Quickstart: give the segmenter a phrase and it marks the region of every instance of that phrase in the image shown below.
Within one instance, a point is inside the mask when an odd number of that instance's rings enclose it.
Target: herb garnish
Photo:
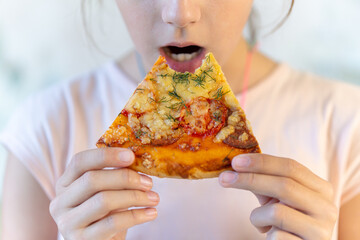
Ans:
[[[138,92],[136,91],[144,91],[146,89],[141,88],[138,88],[134,91]]]
[[[179,83],[182,84],[184,83],[188,85],[190,81],[189,80],[190,73],[189,72],[183,73],[179,73],[175,72],[172,77],[172,79],[176,85],[177,84]]]
[[[174,118],[171,114],[167,114],[165,115],[167,119],[174,122],[178,121],[178,120]]]
[[[213,120],[218,121],[216,122],[221,122],[222,113],[219,111],[215,111],[212,115]]]
[[[183,100],[178,94],[176,91],[176,89],[174,85],[173,84],[173,89],[174,87],[173,91],[169,91],[168,94],[173,97],[181,101],[183,101]]]
[[[169,76],[167,73],[165,74],[159,74],[158,76],[162,77],[163,78]]]
[[[177,103],[176,103],[168,107],[169,108],[174,110],[174,109],[178,110],[182,107],[185,107],[188,113],[189,112],[191,111],[189,110],[181,96],[179,96],[174,85],[173,86],[173,91],[169,91],[168,93],[171,97],[175,98],[181,102]]]
[[[137,139],[141,137],[145,132],[143,132],[140,128],[139,130],[135,132],[135,136]]]
[[[234,149],[231,149],[229,153],[226,155],[222,161],[223,162],[225,163],[226,162],[230,160],[229,157],[229,156]]]
[[[195,86],[199,86],[203,88],[204,88],[204,85],[206,81],[204,72],[203,72],[199,75],[194,75],[196,76],[192,79],[195,83]]]
[[[214,67],[212,65],[208,70],[204,70],[203,73],[213,80],[215,83],[216,81],[217,80],[213,78],[209,73],[210,72],[214,71],[213,70],[212,68]]]
[[[168,101],[164,95],[161,99],[157,100],[153,99],[155,98],[149,97],[151,103],[152,102],[159,103],[168,102],[169,100]]]
[[[226,92],[223,92],[223,86],[221,86],[213,96],[215,100],[221,100],[223,96],[230,92],[230,90]]]

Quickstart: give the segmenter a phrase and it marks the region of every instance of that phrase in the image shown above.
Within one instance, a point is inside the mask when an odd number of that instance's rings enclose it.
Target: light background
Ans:
[[[114,58],[119,57],[133,47],[131,41],[113,0],[106,0],[102,7],[95,4],[90,19],[93,35],[98,45],[105,55],[96,50],[89,42],[85,36],[81,20],[80,0],[6,0],[0,0],[0,131],[3,129],[12,112],[25,98],[50,85],[94,68]],[[311,71],[329,78],[334,78],[360,85],[360,31],[358,25],[360,21],[360,0],[345,0],[341,1],[329,0],[296,0],[295,8],[290,18],[281,29],[261,41],[261,49],[270,56],[279,61],[287,62],[297,69]],[[262,26],[265,33],[270,30],[286,11],[287,7],[286,0],[257,0],[262,18]],[[3,176],[5,163],[5,151],[0,148],[0,180]]]

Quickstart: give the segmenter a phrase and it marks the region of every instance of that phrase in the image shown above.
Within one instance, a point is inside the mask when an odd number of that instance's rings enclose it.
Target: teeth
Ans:
[[[178,54],[171,54],[171,57],[175,60],[181,62],[188,61],[193,59],[197,56],[200,51],[196,52],[195,52],[191,54],[186,54],[182,53]]]

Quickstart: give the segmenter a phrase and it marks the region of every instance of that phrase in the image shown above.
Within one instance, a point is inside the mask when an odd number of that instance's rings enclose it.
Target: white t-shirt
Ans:
[[[335,189],[335,202],[339,206],[360,193],[360,113],[359,109],[360,97],[360,88],[352,85],[324,80],[313,75],[298,72],[281,63],[269,77],[249,90],[247,94],[245,111],[261,147],[263,153],[292,158],[311,169],[316,174],[332,183]],[[30,170],[51,199],[55,196],[54,185],[75,153],[94,147],[96,142],[123,108],[136,86],[113,62],[96,71],[54,87],[30,99],[17,111],[0,137],[0,142]],[[154,191],[159,193],[161,199],[158,209],[158,217],[155,221],[134,227],[129,230],[127,239],[170,239],[174,240],[195,239],[265,239],[264,235],[259,234],[249,221],[250,212],[259,205],[252,193],[242,190],[222,188],[218,183],[218,179],[194,180],[154,179]],[[336,229],[333,240],[338,237]]]

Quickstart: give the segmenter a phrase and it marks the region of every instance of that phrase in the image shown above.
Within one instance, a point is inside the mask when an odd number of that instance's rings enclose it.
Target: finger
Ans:
[[[267,235],[266,240],[302,240],[301,238],[285,231],[283,231],[274,227],[269,231]]]
[[[313,238],[316,239],[321,239],[319,233],[319,229],[322,229],[313,218],[300,212],[285,205],[280,203],[267,204],[269,205],[262,206],[253,210],[250,216],[250,220],[253,225],[261,230],[262,230],[266,227],[273,226],[281,230],[292,233],[305,239]]]
[[[113,214],[93,224],[85,229],[83,233],[83,239],[95,240],[104,239],[109,239],[117,233],[125,230],[136,225],[144,223],[155,219],[157,215],[156,209],[152,208],[145,209],[137,209],[129,210],[124,212]]]
[[[332,194],[333,194],[331,185],[326,181],[319,177],[313,173],[307,168],[294,160],[286,158],[282,158],[264,154],[243,154],[235,157],[232,161],[232,166],[235,171],[240,172],[250,172],[286,177],[291,178],[296,181],[300,183],[306,187],[322,194],[332,199]]]
[[[268,232],[271,228],[271,226],[262,226],[254,225],[258,230],[260,233],[264,233]],[[270,205],[275,203],[279,203],[279,200],[274,198],[269,198],[267,202],[264,204],[261,205]],[[261,197],[263,195],[257,195]],[[250,219],[251,221],[251,217],[250,215]],[[256,193],[255,195],[257,196]]]
[[[62,207],[66,207],[70,208],[78,205],[88,199],[95,194],[101,191],[112,190],[129,190],[131,189],[136,190],[149,191],[152,187],[152,180],[149,176],[142,175],[132,170],[124,168],[125,169],[107,170],[103,170],[89,171],[84,174],[69,186],[61,196],[59,196],[59,201],[62,205]]]
[[[130,166],[134,160],[134,156],[133,152],[127,149],[121,148],[103,148],[99,149],[95,149],[82,152],[74,155],[70,164],[66,169],[63,175],[59,180],[59,184],[64,187],[69,185],[83,174],[88,171],[93,170],[98,170],[106,168],[106,167],[121,168]]]
[[[146,192],[135,190],[124,190],[122,191],[109,191],[101,192],[95,195],[77,207],[72,209],[68,212],[69,216],[73,216],[73,218],[69,218],[72,226],[76,226],[76,228],[81,228],[85,227],[98,220],[117,210],[126,210],[131,207],[153,207],[157,205],[160,201],[159,196],[157,193],[149,191],[150,192]]]
[[[308,214],[315,215],[321,215],[329,209],[333,209],[331,203],[324,199],[320,194],[309,189],[289,178],[252,173],[238,173],[230,171],[226,171],[221,174],[219,178],[220,183],[225,187],[229,187],[247,190],[251,191],[255,194],[263,195],[275,198],[296,209],[298,209]]]
[[[254,194],[258,200],[258,201],[261,205],[265,205],[266,204],[273,199],[273,198],[266,196],[258,194]]]

